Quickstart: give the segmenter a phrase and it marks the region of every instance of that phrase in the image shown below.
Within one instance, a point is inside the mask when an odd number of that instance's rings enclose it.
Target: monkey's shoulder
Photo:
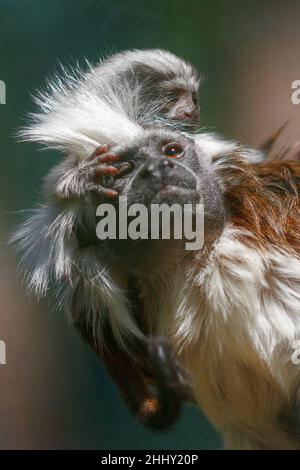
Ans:
[[[249,243],[265,247],[270,245],[300,252],[300,164],[293,161],[280,161],[268,163],[253,164],[236,171],[238,184],[229,184],[225,191],[225,198],[228,209],[230,223],[236,228],[243,230],[250,235],[247,239]]]

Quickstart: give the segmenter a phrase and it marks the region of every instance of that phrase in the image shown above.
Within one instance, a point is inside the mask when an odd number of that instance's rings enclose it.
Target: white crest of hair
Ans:
[[[199,132],[193,136],[199,150],[199,155],[203,162],[203,160],[214,165],[221,166],[222,160],[226,166],[227,162],[227,158],[235,152],[239,152],[239,158],[248,162],[249,163],[256,163],[264,160],[265,158],[264,152],[258,149],[247,147],[247,148],[234,141],[224,139],[215,133]]]
[[[125,71],[130,70],[137,64],[147,66],[151,65],[151,69],[166,75],[166,80],[172,73],[187,84],[189,80],[193,86],[197,85],[194,68],[174,55],[166,51],[156,49],[141,51],[135,50],[117,54],[94,68],[89,63],[85,72],[78,67],[69,71],[62,66],[60,71],[47,85],[45,91],[40,91],[34,99],[39,111],[31,114],[32,124],[24,128],[19,134],[22,140],[35,141],[41,143],[48,147],[72,153],[82,158],[90,154],[94,148],[102,144],[114,145],[119,143],[126,144],[131,142],[141,133],[140,120],[154,122],[158,104],[149,102],[143,111],[143,117],[138,119],[138,105],[141,94],[147,92],[147,82],[138,83],[134,70],[131,78],[132,84],[122,76],[122,63]]]
[[[50,148],[54,148],[83,158],[89,155],[98,146],[105,143],[111,145],[119,143],[129,143],[137,137],[142,130],[136,120],[136,107],[140,90],[138,86],[135,87],[135,93],[128,89],[125,82],[120,82],[117,76],[113,81],[106,81],[96,74],[95,70],[91,67],[85,72],[78,69],[68,72],[64,69],[64,75],[57,75],[48,83],[46,91],[38,93],[34,100],[40,111],[31,114],[32,124],[23,129],[19,134],[22,140],[35,141],[41,143]]]

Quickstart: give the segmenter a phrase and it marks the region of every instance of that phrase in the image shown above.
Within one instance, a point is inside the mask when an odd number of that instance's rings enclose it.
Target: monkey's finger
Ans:
[[[119,194],[118,191],[114,190],[110,188],[106,188],[97,184],[90,184],[88,188],[89,190],[90,191],[101,198],[101,197],[114,198],[118,197]]]
[[[100,163],[112,163],[118,161],[119,161],[120,158],[115,154],[113,153],[109,153],[98,157],[96,160]]]
[[[114,198],[118,196],[119,194],[118,192],[112,189],[108,189],[104,188],[104,193],[106,197],[110,198]]]
[[[107,165],[104,164],[104,165],[101,164],[99,165],[93,169],[93,173],[94,177],[98,177],[104,175],[115,175],[119,173],[119,169],[113,166]]]
[[[100,155],[104,154],[108,151],[110,147],[106,144],[105,144],[96,148],[93,152],[88,158],[88,160],[92,160],[96,157]]]

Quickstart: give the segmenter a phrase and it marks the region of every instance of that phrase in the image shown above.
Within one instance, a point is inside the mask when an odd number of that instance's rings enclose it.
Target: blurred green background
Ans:
[[[30,94],[58,69],[58,63],[71,64],[86,57],[92,62],[115,51],[133,48],[165,48],[193,62],[205,78],[200,97],[202,122],[205,128],[256,146],[287,118],[292,118],[286,138],[292,145],[297,140],[299,125],[299,110],[290,103],[291,82],[300,78],[300,1],[279,1],[147,0],[0,0],[0,80],[6,81],[7,105],[0,105],[0,337],[7,344],[7,365],[0,367],[0,448],[167,449],[207,449],[221,447],[221,440],[196,408],[187,406],[179,423],[170,433],[155,435],[143,429],[128,414],[117,392],[100,364],[62,317],[46,303],[39,303],[26,299],[16,272],[16,262],[6,243],[7,236],[22,216],[19,212],[38,203],[42,178],[59,157],[55,152],[39,152],[36,145],[16,143],[15,132],[23,123],[27,111],[31,109]]]

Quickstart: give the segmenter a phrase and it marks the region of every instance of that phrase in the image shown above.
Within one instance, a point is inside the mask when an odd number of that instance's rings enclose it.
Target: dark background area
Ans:
[[[30,208],[38,202],[42,178],[60,157],[54,152],[40,152],[36,145],[16,143],[15,133],[24,122],[27,111],[32,108],[30,94],[58,69],[58,62],[68,65],[87,58],[93,62],[110,53],[131,48],[165,48],[193,62],[205,78],[200,95],[202,123],[205,128],[252,145],[258,145],[287,119],[292,118],[285,137],[285,144],[297,145],[299,122],[299,110],[290,100],[292,80],[300,79],[300,6],[298,1],[273,1],[153,0],[148,1],[108,0],[0,0],[0,79],[6,82],[8,103],[0,107],[0,337],[7,344],[7,365],[0,366],[0,448],[165,449],[198,449],[219,448],[221,440],[196,408],[187,406],[179,423],[170,433],[155,435],[143,429],[128,414],[114,386],[97,360],[67,324],[62,314],[55,312],[48,303],[37,303],[26,298],[17,271],[17,263],[6,243],[8,235],[22,216],[19,211]]]

